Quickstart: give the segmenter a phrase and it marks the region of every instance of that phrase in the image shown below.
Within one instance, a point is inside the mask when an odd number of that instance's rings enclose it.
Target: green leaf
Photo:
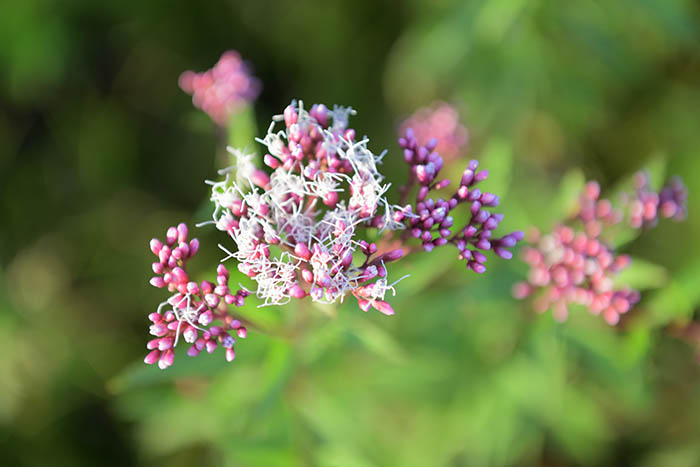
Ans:
[[[585,175],[582,170],[577,168],[567,171],[562,178],[559,186],[559,190],[555,200],[556,210],[559,214],[558,218],[563,219],[569,217],[576,208],[578,201],[586,183]]]
[[[113,393],[120,393],[137,388],[172,382],[182,378],[196,376],[213,376],[224,370],[229,364],[225,360],[221,349],[210,355],[203,352],[195,358],[189,357],[186,352],[188,345],[179,345],[175,352],[175,363],[165,370],[159,369],[157,365],[149,365],[141,361],[135,363],[129,366],[116,377],[107,382],[107,388]]]
[[[238,149],[252,151],[255,143],[255,138],[257,135],[257,125],[255,119],[254,111],[252,106],[246,105],[230,118],[228,129],[228,145]]]
[[[355,334],[360,341],[370,350],[391,362],[398,363],[406,362],[406,352],[396,340],[386,331],[368,319],[362,319],[355,322],[353,328]]]
[[[489,176],[481,185],[484,189],[499,195],[502,198],[506,196],[508,191],[512,176],[513,162],[513,154],[511,145],[507,140],[498,137],[490,139],[479,159],[480,162],[479,169],[489,171]]]
[[[659,288],[665,285],[669,279],[668,271],[663,267],[639,258],[632,258],[631,264],[620,273],[614,282],[618,286],[628,286],[637,289],[646,289]]]
[[[648,302],[648,306],[655,321],[661,325],[678,318],[685,320],[689,319],[700,302],[700,268],[700,258],[694,258],[683,270],[671,279],[667,286],[657,292]]]

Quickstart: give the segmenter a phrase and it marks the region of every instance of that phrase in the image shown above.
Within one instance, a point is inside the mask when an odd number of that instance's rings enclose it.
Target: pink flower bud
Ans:
[[[145,363],[150,365],[155,363],[160,359],[161,353],[159,350],[155,349],[148,353],[144,360]]]
[[[150,279],[149,283],[155,287],[160,288],[161,288],[165,286],[165,282],[163,278],[159,276],[155,276]]]
[[[384,314],[389,316],[394,315],[394,311],[390,304],[384,301],[377,300],[373,302],[372,301],[372,306],[379,311]]]
[[[178,235],[178,230],[174,227],[170,227],[167,232],[166,235],[166,239],[167,243],[170,247],[172,245],[176,242]]]
[[[156,255],[159,255],[159,253],[163,246],[162,242],[155,238],[153,238],[150,242],[150,248],[152,252]]]

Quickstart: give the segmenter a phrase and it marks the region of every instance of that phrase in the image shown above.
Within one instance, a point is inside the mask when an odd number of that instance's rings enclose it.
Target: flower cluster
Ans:
[[[194,105],[208,114],[214,122],[221,126],[226,126],[228,119],[244,105],[257,97],[261,88],[261,84],[259,80],[251,75],[249,68],[236,51],[226,51],[212,69],[199,73],[189,70],[182,73],[179,78],[179,84],[181,89],[192,96]]]
[[[414,185],[418,185],[414,214],[406,219],[408,233],[415,238],[420,239],[425,250],[430,251],[437,247],[452,244],[459,250],[459,260],[465,260],[467,268],[479,273],[486,272],[485,263],[487,259],[483,252],[490,250],[502,258],[511,259],[512,253],[507,249],[513,246],[524,237],[522,231],[516,231],[499,238],[493,238],[493,232],[503,219],[503,214],[492,213],[488,210],[499,205],[499,197],[493,193],[481,191],[476,185],[488,178],[488,170],[478,170],[478,162],[472,159],[464,171],[458,188],[449,199],[437,199],[427,198],[430,193],[447,187],[451,182],[447,179],[438,179],[439,174],[444,164],[442,158],[436,150],[439,145],[437,139],[431,139],[424,145],[420,145],[413,130],[409,127],[398,141],[403,151],[404,158],[410,169],[408,184],[402,189],[405,199]],[[469,211],[467,224],[457,229],[451,212],[464,204]]]
[[[617,255],[613,248],[603,237],[605,227],[621,223],[625,217],[625,210],[631,227],[638,228],[656,223],[659,211],[662,216],[680,220],[684,217],[686,190],[679,178],[674,180],[658,194],[649,188],[647,175],[640,173],[636,176],[636,193],[624,200],[623,209],[615,209],[608,199],[600,198],[600,186],[595,182],[589,182],[580,197],[578,207],[570,222],[574,227],[560,223],[549,235],[541,235],[535,230],[528,240],[531,246],[523,249],[523,259],[530,267],[528,281],[515,284],[513,292],[517,298],[524,298],[534,293],[538,294],[533,304],[537,312],[543,312],[552,309],[555,318],[563,322],[568,316],[570,306],[574,304],[585,306],[592,314],[601,314],[610,325],[618,324],[621,315],[629,311],[640,299],[640,293],[627,287],[615,288],[614,278],[631,262],[627,255]]]
[[[684,220],[686,216],[687,189],[679,177],[673,177],[666,186],[657,193],[650,187],[649,176],[644,171],[635,175],[635,186],[636,190],[633,198],[629,203],[630,225],[636,228],[654,226],[658,221],[659,217],[668,218],[678,221]]]
[[[270,177],[254,166],[252,157],[239,151],[231,150],[236,159],[236,165],[220,172],[225,179],[210,183],[212,187],[211,199],[215,206],[212,223],[232,237],[237,249],[228,256],[237,259],[239,270],[258,283],[255,293],[263,305],[279,305],[308,296],[314,301],[325,303],[340,301],[348,294],[354,295],[363,311],[372,307],[386,314],[394,314],[391,306],[383,300],[387,292],[395,289],[387,281],[386,264],[402,257],[401,248],[380,254],[377,247],[359,240],[360,230],[401,229],[406,209],[390,204],[384,195],[388,187],[378,169],[382,155],[376,155],[367,148],[368,139],[358,139],[354,130],[348,127],[348,117],[355,113],[351,108],[336,107],[331,111],[323,105],[314,105],[307,112],[301,102],[292,102],[281,115],[274,118],[266,136],[258,141],[267,147],[263,160],[272,171]]]
[[[218,265],[216,283],[205,281],[198,283],[190,280],[186,267],[186,262],[195,255],[199,247],[198,239],[187,240],[188,232],[186,225],[181,223],[176,227],[171,227],[167,230],[165,243],[155,238],[150,243],[151,250],[159,259],[151,265],[155,275],[150,281],[153,286],[160,288],[167,288],[172,294],[169,299],[161,303],[156,311],[148,315],[151,322],[150,333],[156,337],[148,342],[147,347],[151,352],[144,358],[147,364],[157,363],[162,370],[173,364],[174,349],[181,335],[187,343],[192,344],[188,351],[188,355],[195,356],[204,348],[210,354],[220,345],[225,349],[226,361],[231,361],[235,358],[234,347],[235,340],[232,333],[244,339],[246,335],[246,328],[228,313],[228,305],[242,306],[249,292],[242,288],[234,293],[228,288],[229,272],[224,265]]]
[[[442,102],[435,102],[431,106],[418,109],[401,124],[399,133],[403,134],[408,128],[412,129],[419,144],[426,145],[433,137],[439,141],[435,149],[446,160],[456,159],[467,144],[468,138],[468,133],[466,128],[460,124],[458,111],[449,104]]]
[[[193,356],[205,349],[211,353],[219,344],[226,349],[227,360],[233,359],[233,334],[243,338],[247,331],[228,311],[228,305],[242,306],[249,293],[255,295],[261,306],[281,305],[302,298],[328,304],[342,301],[348,296],[354,297],[361,311],[374,309],[387,316],[395,313],[386,299],[387,293],[395,294],[396,280],[389,282],[388,266],[416,248],[408,244],[412,237],[419,238],[425,251],[448,244],[454,245],[470,270],[485,272],[485,250],[492,250],[501,258],[511,258],[509,249],[524,236],[518,231],[496,239],[492,234],[504,216],[489,211],[500,202],[497,196],[475,187],[488,176],[487,171],[477,171],[478,162],[471,160],[454,195],[448,199],[428,196],[448,185],[449,181],[436,179],[443,165],[436,138],[421,146],[409,128],[399,142],[410,171],[409,184],[401,189],[401,203],[393,204],[386,198],[389,185],[379,170],[384,153],[376,154],[368,148],[369,139],[358,137],[348,120],[355,112],[350,108],[336,106],[331,110],[321,103],[305,109],[302,102],[292,102],[281,115],[275,116],[264,138],[256,140],[266,148],[262,159],[267,169],[256,167],[256,155],[229,147],[235,165],[219,171],[221,179],[207,182],[211,187],[212,219],[199,225],[211,224],[232,238],[235,248],[218,245],[226,254],[224,260],[235,259],[239,271],[256,283],[254,290],[233,292],[228,287],[229,271],[222,265],[218,265],[216,283],[190,281],[184,264],[197,251],[197,240],[188,241],[185,224],[168,229],[166,244],[154,239],[150,247],[160,260],[153,264],[153,286],[167,288],[174,294],[151,315],[153,340],[149,342],[146,361],[164,368],[172,364],[173,348],[181,334],[191,346],[187,354]],[[464,226],[456,230],[452,214],[461,204],[469,216]],[[416,202],[408,205],[405,200],[417,185]],[[403,231],[400,241],[394,237],[394,231]],[[377,244],[364,240],[378,237]]]

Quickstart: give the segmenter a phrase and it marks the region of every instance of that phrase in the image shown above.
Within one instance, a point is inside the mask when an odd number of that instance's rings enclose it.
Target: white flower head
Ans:
[[[368,147],[369,139],[355,140],[354,131],[348,129],[348,119],[356,113],[352,108],[335,106],[322,126],[298,101],[291,104],[284,114],[275,116],[264,138],[256,140],[266,147],[266,152],[279,161],[271,165],[274,169],[264,190],[258,190],[250,179],[261,171],[255,165],[255,155],[229,147],[236,160],[234,166],[219,172],[226,177],[221,182],[207,182],[213,186],[211,198],[215,205],[213,220],[217,227],[228,232],[236,244],[235,252],[224,251],[239,262],[239,269],[257,283],[256,296],[262,300],[262,306],[285,304],[294,296],[310,295],[313,300],[330,304],[341,299],[377,275],[377,266],[353,266],[353,254],[359,246],[357,228],[380,225],[382,230],[404,228],[402,223],[394,220],[394,213],[402,208],[390,204],[385,195],[389,187],[378,169],[384,154],[376,155]],[[394,287],[385,281],[371,287],[378,298]],[[300,243],[308,252],[299,255],[293,254]],[[280,122],[285,128],[275,130]]]

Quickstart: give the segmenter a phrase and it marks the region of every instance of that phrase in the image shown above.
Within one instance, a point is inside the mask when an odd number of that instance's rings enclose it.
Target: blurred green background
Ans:
[[[700,296],[700,207],[700,6],[688,0],[624,0],[598,1],[493,0],[217,1],[199,2],[149,1],[25,0],[4,4],[0,18],[0,437],[3,465],[334,466],[640,465],[645,466],[700,466],[700,379],[695,342],[679,337],[696,318]],[[226,49],[238,49],[265,84],[255,109],[260,129],[293,98],[356,107],[355,129],[371,137],[374,150],[388,148],[387,171],[396,182],[404,177],[394,135],[400,118],[438,98],[456,104],[471,135],[468,153],[492,172],[484,186],[502,195],[504,229],[552,226],[586,176],[611,189],[635,170],[650,165],[656,174],[681,174],[691,190],[687,223],[664,223],[623,248],[637,260],[627,279],[644,291],[642,301],[617,329],[580,309],[563,325],[510,298],[510,286],[527,271],[520,261],[494,261],[483,278],[467,272],[450,251],[415,256],[393,274],[413,273],[398,286],[394,317],[361,313],[354,305],[336,310],[288,307],[245,310],[275,332],[253,333],[237,344],[237,361],[227,365],[220,351],[191,360],[181,355],[167,372],[143,365],[148,315],[164,295],[148,285],[151,258],[147,241],[177,221],[201,222],[206,178],[213,177],[221,139],[212,123],[176,85],[180,71],[208,69]],[[204,275],[219,258],[219,233],[207,228],[195,232],[204,245],[194,268]]]

